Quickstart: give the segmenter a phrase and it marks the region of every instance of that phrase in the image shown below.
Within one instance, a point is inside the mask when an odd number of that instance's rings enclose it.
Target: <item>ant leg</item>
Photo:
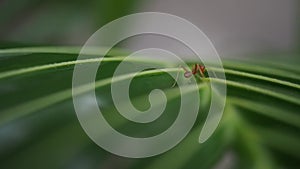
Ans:
[[[204,74],[200,69],[199,72],[202,78],[205,78],[205,75]]]
[[[171,88],[175,87],[176,84],[179,76],[179,72],[178,70],[175,81],[171,87]],[[180,69],[180,67],[182,67],[180,64],[178,68]]]
[[[185,79],[186,78],[190,78],[194,73],[190,71],[184,67],[180,65],[179,68],[181,68],[185,71],[184,74]],[[173,88],[175,86],[178,79],[179,73],[179,71],[178,71],[175,82],[174,83],[172,86]]]
[[[190,72],[190,71],[181,65],[178,67],[182,67],[180,68],[184,69],[185,72]]]
[[[197,69],[199,72],[202,78],[205,78],[205,75],[203,69],[201,69],[201,67],[198,63],[197,65]]]
[[[195,75],[197,72],[198,67],[197,64],[195,64],[192,70],[192,74]]]

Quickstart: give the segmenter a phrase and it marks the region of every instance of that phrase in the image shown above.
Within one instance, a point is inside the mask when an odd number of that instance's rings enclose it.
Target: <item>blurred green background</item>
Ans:
[[[1,0],[0,5],[0,45],[2,49],[8,48],[40,46],[80,46],[74,50],[69,48],[61,52],[50,52],[46,49],[42,52],[31,52],[25,53],[18,51],[12,54],[4,50],[0,52],[0,168],[76,168],[85,169],[101,168],[105,169],[146,168],[152,169],[165,168],[211,168],[215,169],[248,168],[264,169],[269,168],[300,168],[300,122],[299,85],[300,81],[299,56],[300,47],[299,18],[299,4],[296,0],[280,1],[265,0],[261,1],[241,1],[227,0],[223,2],[215,1],[144,1],[130,0],[126,1],[116,0],[104,1],[100,0],[82,1],[76,0],[72,1],[60,0],[47,1],[35,0]],[[287,85],[228,73],[227,79],[279,93],[281,97],[259,93],[232,86],[228,86],[229,99],[223,119],[216,132],[205,144],[198,144],[198,138],[208,107],[208,103],[201,103],[203,108],[191,133],[173,149],[163,154],[154,157],[142,159],[130,159],[117,156],[103,150],[90,140],[81,127],[76,117],[71,98],[62,99],[62,96],[70,96],[73,65],[5,77],[1,77],[7,72],[29,67],[75,60],[81,45],[99,28],[110,21],[127,14],[145,11],[168,12],[185,18],[196,24],[209,36],[224,59],[225,68],[274,78],[293,84]],[[143,137],[155,134],[162,131],[170,125],[176,116],[170,113],[177,109],[179,98],[172,100],[166,114],[157,121],[145,126],[133,123],[123,124],[124,120],[117,113],[112,104],[108,86],[102,86],[96,90],[100,100],[105,100],[104,109],[109,113],[106,118],[122,132]],[[133,81],[131,97],[138,98],[135,106],[142,110],[148,108],[147,95],[152,89],[159,88],[168,90],[174,81],[168,75],[162,74],[137,78]],[[119,61],[102,64],[105,73],[96,78],[101,80],[111,76]],[[246,62],[225,60],[232,57],[237,58],[247,58],[251,60]],[[210,97],[206,90],[199,92],[206,99]]]

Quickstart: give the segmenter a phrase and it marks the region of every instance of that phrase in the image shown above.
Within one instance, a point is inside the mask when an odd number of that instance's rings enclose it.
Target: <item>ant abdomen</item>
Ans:
[[[190,78],[193,74],[192,72],[188,71],[187,70],[184,74],[185,79],[186,78]]]

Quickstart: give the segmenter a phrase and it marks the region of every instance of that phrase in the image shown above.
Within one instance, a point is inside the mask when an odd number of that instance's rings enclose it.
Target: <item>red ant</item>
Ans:
[[[193,75],[197,75],[198,72],[201,78],[205,78],[206,77],[205,74],[206,71],[205,66],[199,64],[195,64],[192,70],[193,71],[190,71],[184,67],[183,66],[179,66],[183,68],[185,72],[184,71],[184,76],[185,78],[189,78]],[[173,87],[175,86],[178,78],[178,73],[176,79],[176,80],[174,84],[171,86]]]

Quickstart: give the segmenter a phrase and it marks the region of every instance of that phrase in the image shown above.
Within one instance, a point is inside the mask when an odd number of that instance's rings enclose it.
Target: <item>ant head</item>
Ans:
[[[192,76],[193,75],[191,71],[187,71],[184,73],[184,77],[188,78]]]

